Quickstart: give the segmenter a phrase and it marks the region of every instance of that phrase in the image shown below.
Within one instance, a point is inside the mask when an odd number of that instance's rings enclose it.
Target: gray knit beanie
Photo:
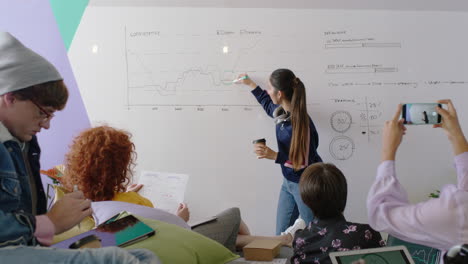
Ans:
[[[59,73],[53,65],[41,56],[36,53],[25,46],[9,33],[0,31],[0,95],[10,92],[15,91],[35,85],[63,79]]]

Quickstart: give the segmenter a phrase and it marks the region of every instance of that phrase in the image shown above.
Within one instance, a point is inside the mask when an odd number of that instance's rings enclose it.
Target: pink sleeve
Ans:
[[[407,197],[407,193],[396,178],[394,161],[383,161],[378,168],[377,177],[368,194],[367,203],[369,223],[375,230],[386,232],[398,238],[415,243],[422,244],[440,249],[447,249],[453,246],[459,227],[457,221],[458,216],[456,210],[457,206],[456,201],[453,196],[457,190],[454,185],[447,185],[442,189],[440,197],[416,204],[410,204]]]
[[[468,191],[468,152],[463,152],[465,153],[460,154],[455,157],[455,165],[457,172],[458,184],[458,188],[461,190]]]
[[[42,245],[51,245],[52,243],[53,237],[55,233],[55,229],[54,225],[50,219],[45,215],[39,215],[41,216],[36,216],[36,229],[34,235]]]

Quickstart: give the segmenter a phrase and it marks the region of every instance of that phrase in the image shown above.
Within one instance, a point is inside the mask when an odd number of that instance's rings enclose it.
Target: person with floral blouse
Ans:
[[[332,164],[326,163],[315,163],[307,168],[302,174],[299,186],[301,196],[305,204],[310,207],[315,216],[315,220],[308,225],[305,229],[296,231],[293,243],[293,247],[294,253],[290,262],[296,264],[303,263],[324,264],[331,263],[329,256],[329,252],[340,251],[345,251],[379,247],[384,246],[385,242],[382,239],[381,235],[366,224],[352,223],[347,221],[343,214],[347,200],[347,183],[343,174],[337,167]]]

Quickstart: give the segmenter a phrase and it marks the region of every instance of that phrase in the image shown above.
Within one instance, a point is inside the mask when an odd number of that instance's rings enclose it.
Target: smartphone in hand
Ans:
[[[442,119],[440,115],[436,111],[435,107],[442,107],[442,105],[437,103],[406,103],[408,104],[403,104],[402,109],[402,118],[404,118],[404,124],[422,125],[425,124],[440,124]]]

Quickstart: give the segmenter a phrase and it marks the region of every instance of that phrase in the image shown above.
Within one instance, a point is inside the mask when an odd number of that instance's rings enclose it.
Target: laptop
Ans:
[[[333,252],[329,254],[332,264],[351,264],[355,261],[362,259],[366,261],[366,264],[372,264],[370,263],[379,264],[414,264],[414,262],[406,247],[404,246],[393,246],[391,247],[385,247],[368,249],[348,251]]]

